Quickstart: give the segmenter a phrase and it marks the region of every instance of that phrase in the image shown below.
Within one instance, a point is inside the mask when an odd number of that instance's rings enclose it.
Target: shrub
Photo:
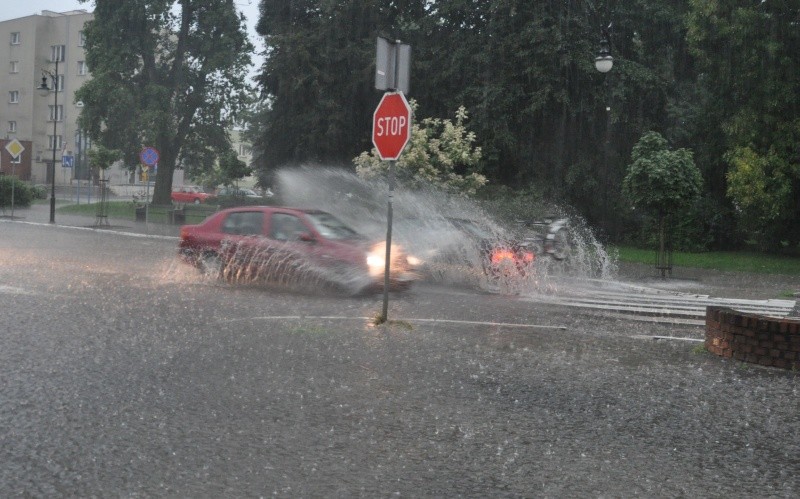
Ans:
[[[13,190],[14,206],[19,207],[28,207],[35,196],[35,190],[26,183],[16,178],[7,176],[0,176],[0,207],[5,208],[11,206],[12,200],[12,184]]]

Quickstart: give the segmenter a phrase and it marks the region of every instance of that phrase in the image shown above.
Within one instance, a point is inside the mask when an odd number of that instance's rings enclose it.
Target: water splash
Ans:
[[[486,245],[502,246],[515,242],[536,243],[530,230],[520,226],[506,226],[474,200],[431,189],[413,190],[395,189],[393,199],[393,242],[397,242],[410,254],[426,262],[423,269],[428,279],[449,284],[459,284],[511,293],[552,291],[560,277],[584,279],[612,279],[616,273],[616,261],[599,242],[585,222],[580,217],[563,215],[564,210],[553,209],[569,220],[570,251],[564,260],[556,260],[539,253],[533,263],[511,268],[505,267],[486,271]],[[349,172],[339,169],[320,167],[303,167],[279,171],[277,178],[283,203],[292,206],[317,208],[330,212],[369,238],[381,239],[386,237],[388,189],[385,182],[364,180]],[[457,221],[469,221],[467,228]]]

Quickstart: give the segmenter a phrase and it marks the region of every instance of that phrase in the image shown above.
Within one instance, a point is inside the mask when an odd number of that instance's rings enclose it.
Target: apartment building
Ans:
[[[93,14],[84,10],[64,12],[43,11],[39,14],[0,22],[0,137],[17,140],[30,145],[20,158],[23,163],[30,161],[29,180],[35,183],[51,183],[50,165],[55,151],[55,184],[69,184],[74,180],[76,170],[85,160],[86,139],[79,132],[76,122],[80,112],[81,103],[75,103],[74,94],[90,76],[85,60],[83,29],[85,23],[93,18]],[[50,90],[43,92],[40,87],[44,75]],[[55,89],[53,78],[57,74]],[[5,160],[2,167],[5,173]]]

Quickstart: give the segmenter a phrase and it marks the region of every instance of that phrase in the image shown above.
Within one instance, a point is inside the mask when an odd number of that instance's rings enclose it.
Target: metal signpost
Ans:
[[[6,144],[5,149],[8,151],[12,158],[11,167],[11,174],[12,178],[11,183],[11,218],[14,219],[15,197],[15,178],[16,180],[15,171],[15,162],[20,156],[25,149],[25,147],[15,138]]]
[[[156,167],[160,157],[158,150],[152,147],[145,147],[140,153],[139,157],[144,167],[144,178],[147,184],[146,189],[145,218],[145,222],[147,220],[149,200],[150,184],[148,173],[149,167]]]
[[[385,260],[383,309],[381,317],[384,322],[388,319],[388,293],[390,282],[391,252],[392,233],[394,174],[394,162],[399,157],[409,140],[411,132],[411,108],[402,92],[387,92],[382,98],[373,115],[373,126],[372,139],[379,156],[382,160],[389,161],[388,173],[389,177],[387,208],[387,230]]]
[[[392,227],[393,210],[394,168],[395,160],[399,157],[409,140],[411,132],[411,109],[404,95],[410,88],[410,69],[411,45],[378,37],[376,44],[376,60],[375,89],[386,91],[374,113],[372,139],[379,156],[382,160],[389,161],[388,172],[387,228],[385,260],[383,305],[381,319],[384,322],[388,320],[388,293],[390,280]]]

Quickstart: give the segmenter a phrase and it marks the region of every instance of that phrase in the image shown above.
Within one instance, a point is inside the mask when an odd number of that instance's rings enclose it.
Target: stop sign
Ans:
[[[382,98],[373,115],[373,127],[372,140],[382,160],[397,160],[410,138],[411,126],[411,109],[402,92],[386,92]]]

